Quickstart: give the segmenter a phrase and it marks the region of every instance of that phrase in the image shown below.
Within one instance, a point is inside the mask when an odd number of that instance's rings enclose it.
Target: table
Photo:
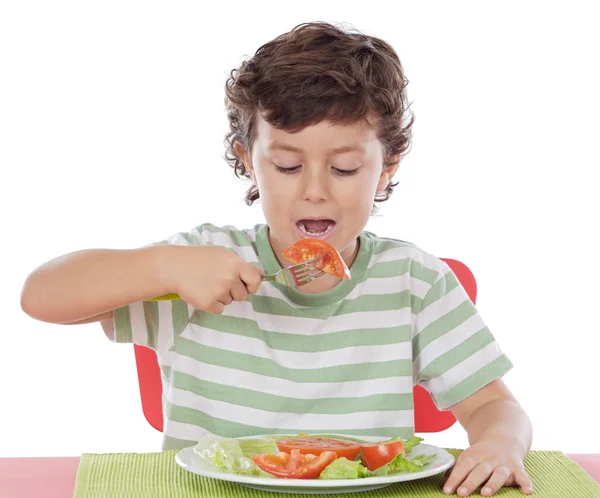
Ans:
[[[79,462],[79,457],[22,457],[18,458],[0,458],[0,498],[37,498],[41,497],[48,498],[72,498],[77,470]],[[600,483],[600,454],[567,454],[598,482]]]

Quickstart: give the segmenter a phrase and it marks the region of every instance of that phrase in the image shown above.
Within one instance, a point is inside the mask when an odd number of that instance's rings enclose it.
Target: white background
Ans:
[[[223,104],[223,86],[228,72],[265,42],[301,22],[313,20],[348,22],[361,31],[387,39],[398,50],[409,80],[408,93],[416,119],[413,148],[400,168],[396,193],[366,228],[378,234],[410,241],[439,256],[461,259],[471,267],[479,282],[478,308],[515,366],[505,379],[531,417],[535,428],[534,449],[558,449],[567,452],[600,452],[598,421],[599,282],[598,201],[600,86],[598,59],[600,37],[593,2],[534,3],[530,2],[359,2],[209,2],[212,13],[198,2],[119,2],[3,2],[0,11],[0,177],[2,328],[0,346],[0,456],[77,455],[83,452],[159,451],[161,435],[147,424],[141,412],[132,346],[110,344],[98,325],[62,326],[37,322],[20,311],[19,296],[24,279],[39,264],[70,251],[94,247],[126,248],[140,246],[208,221],[247,227],[263,220],[260,204],[248,209],[241,199],[246,188],[222,159],[227,124]],[[468,444],[463,430],[457,425],[444,433],[425,435],[430,443],[463,448]]]

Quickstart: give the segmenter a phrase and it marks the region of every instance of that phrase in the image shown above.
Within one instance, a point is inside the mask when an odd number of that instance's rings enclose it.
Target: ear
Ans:
[[[254,183],[256,184],[255,174],[251,159],[249,152],[244,145],[239,142],[234,142],[234,148],[237,155],[239,157],[251,178]]]
[[[378,183],[377,188],[377,192],[383,192],[392,181],[395,174],[399,166],[400,160],[399,156],[388,157],[388,159],[382,170]]]

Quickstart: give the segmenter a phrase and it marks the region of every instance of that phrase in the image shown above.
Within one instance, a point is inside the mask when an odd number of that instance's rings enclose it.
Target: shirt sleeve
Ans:
[[[158,352],[166,351],[172,346],[187,326],[191,315],[194,311],[193,307],[180,300],[167,301],[136,302],[114,310],[112,322],[103,324],[104,331],[111,340],[117,343],[131,343],[148,347]]]
[[[512,369],[512,363],[502,351],[471,300],[453,272],[445,262],[439,261],[443,264],[441,273],[423,299],[419,310],[416,315],[413,336],[413,365],[415,382],[428,390],[439,410],[446,409],[469,396]]]
[[[153,301],[135,302],[113,310],[113,319],[102,323],[103,329],[108,339],[116,343],[131,343],[148,347],[158,352],[167,351],[175,342],[188,325],[190,317],[194,312],[194,308],[181,300],[166,300],[164,301]],[[206,228],[201,226],[189,232],[179,232],[164,240],[150,244],[148,246],[165,245],[211,245],[212,241],[204,235]]]
[[[192,315],[196,312],[195,308],[181,300],[135,302],[117,309],[113,310],[113,319],[103,322],[102,326],[107,337],[112,341],[118,343],[131,343],[148,347],[160,352],[164,352],[171,348],[187,326]],[[198,226],[188,232],[179,232],[164,240],[150,244],[150,246],[160,245],[207,246],[219,246],[231,251],[252,264],[260,265],[253,245],[254,241],[248,232],[239,230],[232,226],[218,227],[209,223]]]

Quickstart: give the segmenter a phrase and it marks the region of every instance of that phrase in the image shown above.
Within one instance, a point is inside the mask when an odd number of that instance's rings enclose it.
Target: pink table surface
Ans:
[[[0,458],[0,498],[72,498],[77,470],[80,457],[23,457],[21,458]],[[589,473],[600,484],[600,454],[569,454],[568,456]]]

